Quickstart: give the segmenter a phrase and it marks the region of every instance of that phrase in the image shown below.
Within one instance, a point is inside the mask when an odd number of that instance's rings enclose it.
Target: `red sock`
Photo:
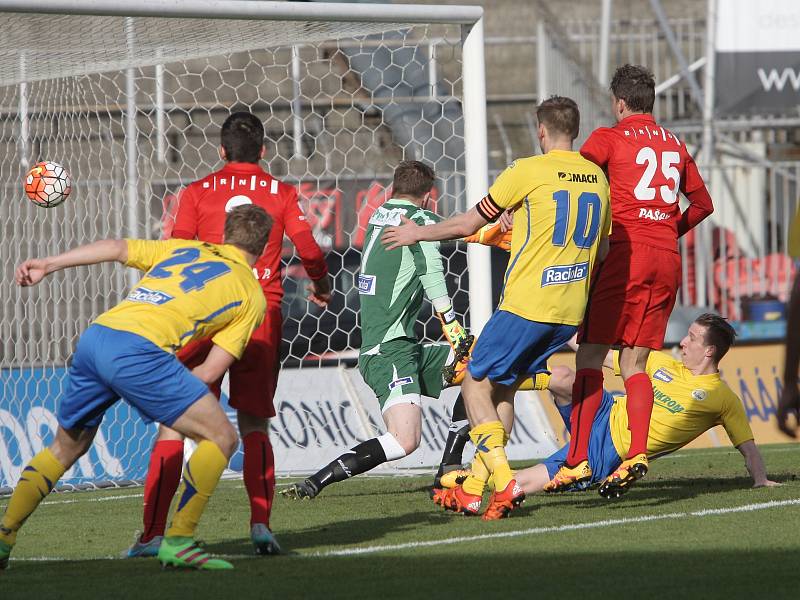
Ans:
[[[251,507],[251,524],[262,523],[269,527],[271,508],[273,500],[275,487],[275,470],[273,450],[268,435],[263,432],[258,431],[250,433],[243,437],[244,455],[243,476]]]
[[[141,536],[141,542],[147,542],[155,536],[163,536],[171,502],[181,480],[184,441],[170,440],[156,441],[152,452],[145,482],[144,499],[143,532]]]
[[[654,394],[651,380],[645,372],[633,374],[625,383],[627,398],[627,405],[628,427],[631,433],[631,444],[626,458],[632,458],[639,454],[647,452],[647,444],[650,420],[654,401]]]
[[[570,424],[571,436],[569,450],[566,461],[568,465],[575,466],[582,461],[588,459],[589,442],[594,418],[601,404],[603,395],[603,372],[598,369],[580,369],[576,373],[572,391],[572,410],[570,418]]]

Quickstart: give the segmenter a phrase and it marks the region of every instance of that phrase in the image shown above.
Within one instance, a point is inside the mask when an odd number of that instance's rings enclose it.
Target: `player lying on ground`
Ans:
[[[572,337],[583,315],[589,288],[589,280],[601,243],[607,239],[610,222],[607,179],[600,168],[571,150],[579,129],[579,112],[576,104],[568,98],[554,97],[542,102],[537,109],[539,143],[544,154],[515,161],[497,178],[486,197],[471,210],[436,224],[421,226],[411,222],[389,228],[381,240],[389,249],[415,244],[422,240],[442,240],[462,237],[497,219],[506,208],[515,207],[511,255],[500,304],[486,325],[474,349],[462,387],[476,453],[471,474],[462,485],[434,496],[447,509],[478,514],[487,480],[492,475],[496,488],[482,517],[486,520],[501,519],[522,502],[524,494],[514,479],[504,450],[513,424],[513,398],[521,383],[545,368],[547,358]]]
[[[359,359],[359,371],[378,398],[387,432],[357,445],[310,477],[283,490],[284,495],[296,498],[314,498],[327,486],[372,469],[385,462],[399,459],[414,451],[420,444],[422,423],[421,396],[438,398],[443,386],[442,371],[446,364],[468,356],[473,341],[456,318],[448,292],[438,243],[423,242],[395,251],[388,251],[379,241],[385,228],[400,223],[403,216],[421,224],[437,222],[441,218],[427,209],[435,179],[433,169],[418,161],[405,161],[394,170],[393,197],[376,210],[369,220],[358,278],[362,343]],[[425,293],[441,320],[444,334],[449,344],[421,343],[416,337],[415,326]],[[466,416],[457,405],[450,435],[456,435],[467,426]]]
[[[711,199],[696,166],[685,145],[673,134],[655,122],[652,115],[655,96],[655,83],[652,75],[645,67],[626,65],[616,70],[611,83],[613,114],[618,123],[613,127],[596,129],[581,147],[581,155],[605,170],[610,182],[612,226],[609,253],[597,275],[580,329],[573,403],[581,409],[572,411],[570,450],[564,465],[554,477],[549,487],[554,490],[592,477],[587,460],[590,431],[603,397],[603,362],[610,347],[621,347],[620,364],[628,400],[627,409],[632,440],[624,461],[603,485],[610,495],[616,495],[618,485],[627,485],[646,474],[648,426],[653,405],[653,391],[645,369],[650,349],[661,350],[667,324],[681,280],[681,262],[676,240],[713,212]],[[684,193],[690,203],[683,213],[678,204],[679,191]]]
[[[654,459],[678,450],[716,425],[723,425],[731,442],[743,455],[746,467],[753,479],[754,487],[778,485],[768,479],[761,455],[756,445],[742,402],[720,377],[718,366],[734,340],[735,332],[728,322],[716,315],[704,314],[695,320],[680,343],[680,361],[663,352],[651,352],[646,367],[655,397],[647,444],[648,455]],[[587,489],[589,485],[602,482],[618,468],[627,452],[631,437],[628,425],[625,395],[615,396],[604,390],[601,406],[593,421],[588,456],[593,478],[564,489]],[[542,491],[566,458],[570,446],[566,445],[541,463],[516,473],[517,481],[526,493]],[[548,387],[569,431],[572,409],[571,392],[575,378],[574,371],[566,367],[553,368]],[[619,356],[616,352],[613,360],[615,371],[619,374]],[[630,488],[623,485],[614,497]]]
[[[225,216],[232,207],[243,204],[256,204],[268,212],[274,223],[264,251],[255,263],[253,270],[267,300],[267,311],[263,322],[254,332],[242,356],[229,369],[230,404],[237,412],[237,423],[243,447],[243,478],[250,505],[250,536],[257,555],[280,554],[280,547],[270,528],[270,517],[275,485],[275,469],[273,449],[268,435],[269,419],[275,416],[274,397],[279,373],[282,330],[281,302],[283,291],[280,273],[284,233],[292,241],[312,282],[310,300],[323,307],[330,299],[330,280],[325,259],[299,206],[296,189],[276,179],[264,171],[259,164],[265,153],[263,123],[250,112],[237,112],[227,117],[220,130],[220,155],[226,163],[223,168],[187,186],[181,193],[171,237],[219,243],[223,240]],[[152,451],[144,491],[143,529],[141,534],[127,552],[128,557],[155,556],[165,530],[170,504],[180,482],[183,459],[183,436],[162,424]],[[176,356],[191,370],[204,361],[214,344],[206,338],[185,346]],[[221,378],[209,386],[217,396],[221,396]]]
[[[6,568],[18,531],[67,470],[88,451],[106,410],[121,398],[136,408],[146,421],[163,423],[198,443],[185,468],[182,491],[173,519],[157,553],[162,565],[203,569],[231,569],[230,562],[213,558],[193,541],[194,532],[207,502],[238,443],[238,436],[207,385],[217,380],[242,353],[251,334],[264,318],[266,302],[251,269],[269,237],[272,220],[261,207],[243,206],[230,211],[225,223],[225,246],[192,241],[103,240],[52,257],[25,260],[16,270],[16,281],[21,287],[38,284],[46,275],[69,267],[115,261],[146,272],[124,301],[98,317],[80,337],[68,373],[67,387],[58,407],[58,426],[53,443],[34,457],[24,469],[0,523],[0,569]],[[190,372],[173,354],[192,339],[210,337],[214,344],[205,361]]]

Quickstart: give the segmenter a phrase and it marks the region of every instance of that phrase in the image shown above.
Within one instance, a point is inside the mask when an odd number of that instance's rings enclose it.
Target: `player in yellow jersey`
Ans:
[[[705,313],[696,319],[681,342],[681,356],[680,361],[663,352],[652,352],[647,361],[646,372],[652,382],[655,397],[646,450],[651,459],[674,452],[716,425],[723,425],[732,444],[741,452],[756,487],[778,485],[768,479],[761,455],[756,446],[743,404],[719,375],[718,364],[733,342],[735,335],[732,327],[720,316]],[[594,419],[590,439],[588,459],[592,469],[592,479],[576,487],[584,489],[609,477],[620,477],[617,471],[627,453],[631,438],[628,426],[625,396],[614,396],[605,391],[601,406]],[[542,491],[566,457],[569,448],[568,444],[541,463],[516,473],[517,481],[526,493]],[[552,373],[549,386],[566,426],[570,428],[571,392],[576,373],[561,366]],[[603,497],[616,498],[629,488],[624,485],[607,486],[604,482],[599,488]],[[615,351],[613,365],[619,373],[618,355]]]
[[[607,240],[610,224],[608,183],[601,169],[571,150],[579,129],[578,105],[568,98],[554,97],[542,102],[537,109],[539,143],[544,154],[515,161],[498,177],[483,200],[467,212],[432,225],[420,226],[409,222],[386,230],[381,241],[391,249],[425,240],[433,241],[459,238],[471,234],[500,216],[505,209],[514,208],[511,254],[499,307],[488,321],[474,349],[462,387],[471,428],[470,436],[477,450],[470,477],[460,486],[436,495],[434,500],[448,509],[477,515],[486,482],[492,474],[496,488],[482,517],[486,520],[503,518],[525,499],[508,465],[505,447],[513,421],[513,396],[521,383],[545,367],[546,359],[572,337],[582,319],[588,294],[590,276],[601,245]]]
[[[194,531],[207,502],[238,443],[237,435],[208,386],[225,372],[242,353],[253,331],[265,317],[266,300],[250,269],[264,249],[273,221],[261,207],[246,205],[232,209],[226,218],[224,246],[192,241],[102,240],[51,257],[25,260],[16,270],[16,282],[22,287],[38,284],[46,275],[69,267],[115,261],[147,272],[123,302],[98,317],[80,337],[69,370],[67,387],[58,409],[58,427],[52,444],[34,457],[24,469],[0,523],[0,570],[6,566],[19,529],[68,469],[89,449],[106,410],[122,397],[137,410],[146,421],[162,423],[196,441],[198,445],[184,469],[183,488],[173,519],[157,554],[163,565],[204,569],[231,569],[231,563],[212,557],[194,542]],[[211,337],[214,345],[205,361],[190,372],[173,354],[193,339]]]
[[[777,418],[779,429],[792,438],[797,438],[797,428],[800,423],[800,390],[798,378],[798,373],[800,369],[800,337],[797,333],[800,328],[800,270],[794,276],[791,285],[791,292],[787,307],[787,314],[783,387],[777,411]],[[788,248],[788,254],[796,261],[800,260],[800,211],[794,217],[789,231]]]

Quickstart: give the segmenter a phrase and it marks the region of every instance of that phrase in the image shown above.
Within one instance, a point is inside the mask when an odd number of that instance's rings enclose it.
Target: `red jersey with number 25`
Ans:
[[[172,238],[197,239],[213,243],[223,243],[224,227],[227,212],[238,205],[253,204],[263,207],[272,218],[274,222],[265,250],[254,266],[253,270],[268,300],[280,303],[283,295],[280,272],[283,237],[285,232],[297,249],[303,265],[310,278],[317,281],[329,272],[324,257],[299,206],[296,188],[277,180],[261,168],[258,164],[230,162],[224,168],[188,185],[181,193]]]
[[[587,139],[580,151],[583,156],[606,170],[610,185],[612,228],[610,242],[625,241],[642,243],[677,252],[678,222],[681,215],[678,199],[679,190],[687,195],[706,187],[694,161],[679,138],[656,123],[651,114],[635,114],[624,119],[611,128],[597,128]],[[707,192],[702,197],[707,198]]]

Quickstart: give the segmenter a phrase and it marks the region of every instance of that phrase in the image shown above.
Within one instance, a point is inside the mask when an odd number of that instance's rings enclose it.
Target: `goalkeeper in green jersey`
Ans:
[[[443,264],[438,242],[422,242],[396,250],[387,250],[380,240],[384,227],[401,224],[401,217],[406,217],[421,225],[437,222],[441,219],[426,208],[435,179],[434,171],[419,161],[404,161],[394,172],[393,197],[377,209],[370,219],[364,245],[358,279],[362,341],[358,369],[378,398],[388,432],[358,444],[310,477],[283,490],[285,496],[297,498],[313,498],[326,486],[370,470],[385,462],[400,459],[414,451],[420,445],[422,422],[421,396],[438,398],[444,385],[442,371],[445,366],[464,360],[468,355],[474,340],[456,318],[445,282]],[[443,464],[453,455],[453,468],[460,466],[461,450],[468,437],[469,426],[460,395],[454,408]],[[420,343],[415,333],[415,326],[425,293],[441,321],[447,343]]]

